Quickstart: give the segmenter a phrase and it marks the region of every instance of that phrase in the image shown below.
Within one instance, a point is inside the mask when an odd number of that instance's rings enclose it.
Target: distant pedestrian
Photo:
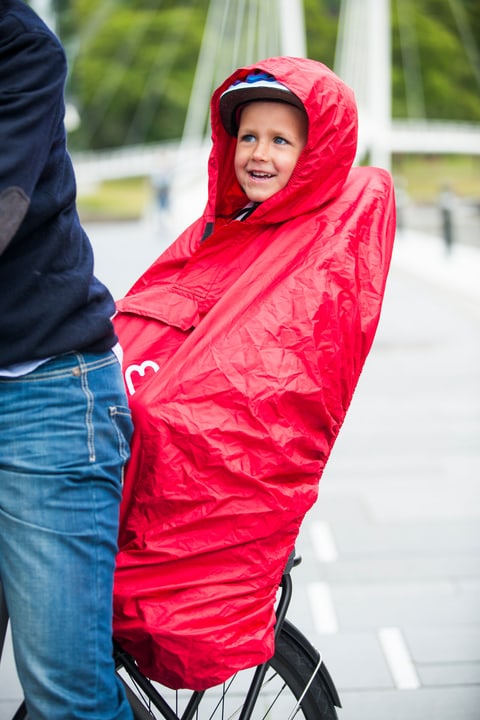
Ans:
[[[164,173],[157,173],[152,176],[152,185],[154,190],[156,206],[159,211],[164,212],[168,211],[170,206],[170,178]]]
[[[409,200],[407,187],[408,183],[406,177],[401,176],[395,179],[395,189],[396,211],[396,224],[398,233],[402,234],[405,230],[406,224],[406,213]]]
[[[449,254],[452,250],[454,242],[454,214],[456,202],[456,197],[452,189],[447,185],[445,185],[440,192],[438,202],[441,218],[442,236],[444,241],[446,252]]]

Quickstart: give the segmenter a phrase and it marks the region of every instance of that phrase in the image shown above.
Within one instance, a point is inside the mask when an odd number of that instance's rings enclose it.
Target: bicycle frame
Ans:
[[[289,560],[286,569],[282,577],[280,598],[277,606],[276,613],[275,638],[277,638],[283,626],[292,595],[292,580],[290,574],[290,569],[301,562],[301,557],[294,557]],[[239,720],[249,720],[252,713],[263,683],[268,667],[268,662],[257,667],[250,687],[247,696],[246,701]]]

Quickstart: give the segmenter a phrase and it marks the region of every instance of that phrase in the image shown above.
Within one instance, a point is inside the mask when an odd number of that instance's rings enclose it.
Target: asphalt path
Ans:
[[[477,720],[480,716],[480,432],[480,252],[459,246],[448,256],[439,240],[412,233],[398,238],[380,326],[344,426],[322,480],[318,502],[305,521],[300,547],[306,559],[299,571],[298,606],[293,611],[299,623],[312,616],[314,628],[307,626],[307,634],[315,639],[336,682],[345,709],[339,715],[344,720],[425,720]]]

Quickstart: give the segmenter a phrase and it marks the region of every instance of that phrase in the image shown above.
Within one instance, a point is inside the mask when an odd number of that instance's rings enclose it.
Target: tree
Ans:
[[[203,28],[205,8],[193,3],[162,3],[161,7],[151,1],[97,3],[90,0],[79,0],[75,3],[77,16],[76,23],[82,42],[75,57],[68,90],[75,99],[83,123],[73,139],[76,146],[98,148],[178,138],[181,134]]]
[[[57,15],[57,29],[66,48],[70,69],[66,95],[75,103],[81,117],[81,126],[69,138],[73,149],[94,149],[181,138],[208,7],[209,0],[87,0],[51,0]],[[422,117],[480,122],[480,59],[478,46],[480,35],[480,3],[476,0],[392,0],[393,117]],[[308,55],[333,66],[341,0],[304,0]]]
[[[478,47],[480,35],[480,6],[476,0],[397,0],[393,4],[392,22],[393,56],[393,117],[425,117],[429,119],[438,119],[480,122],[480,58]]]

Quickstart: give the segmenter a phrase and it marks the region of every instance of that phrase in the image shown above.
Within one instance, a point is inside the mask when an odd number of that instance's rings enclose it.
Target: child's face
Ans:
[[[263,202],[284,187],[290,178],[300,154],[306,143],[307,137],[307,119],[305,114],[299,109],[282,102],[262,101],[254,101],[244,107],[241,114],[234,161],[235,172],[238,181],[250,201]]]

